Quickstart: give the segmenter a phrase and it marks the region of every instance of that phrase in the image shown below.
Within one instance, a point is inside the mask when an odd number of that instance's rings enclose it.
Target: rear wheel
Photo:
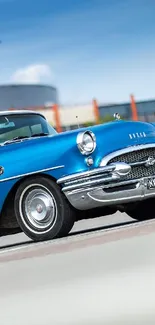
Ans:
[[[55,182],[46,178],[37,176],[26,180],[20,184],[15,196],[15,212],[18,223],[21,228],[26,235],[35,241],[39,241],[51,239],[58,237],[67,235],[73,227],[75,219],[75,212],[69,204],[58,186]]]

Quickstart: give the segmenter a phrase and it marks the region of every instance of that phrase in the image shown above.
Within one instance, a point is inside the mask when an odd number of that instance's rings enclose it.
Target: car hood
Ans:
[[[105,155],[111,152],[124,148],[137,145],[147,144],[155,142],[155,125],[151,123],[142,122],[138,121],[123,121],[121,120],[119,121],[110,122],[105,124],[93,126],[81,129],[77,129],[71,132],[66,132],[62,135],[66,137],[66,138],[72,136],[76,137],[79,132],[83,131],[90,130],[94,133],[96,137],[97,145],[98,150],[102,152]]]
[[[154,143],[155,145],[155,125],[149,123],[137,121],[125,121],[119,120],[121,121],[115,121],[100,125],[93,126],[81,129],[77,129],[73,131],[65,132],[59,135],[60,138],[65,140],[66,145],[65,146],[67,151],[67,144],[73,143],[72,144],[73,149],[72,154],[78,151],[76,144],[76,138],[78,133],[83,131],[90,130],[95,134],[97,144],[95,152],[91,155],[94,159],[94,164],[92,168],[99,166],[100,162],[102,158],[111,153],[115,151],[134,146],[149,144]]]
[[[112,151],[118,150],[127,147],[155,142],[155,127],[153,124],[144,122],[124,121],[115,121],[117,122],[113,122],[93,127],[91,129],[96,135],[98,143],[98,147],[100,148],[104,145],[105,146],[105,150],[104,154],[106,154]]]
[[[17,175],[34,172],[34,171],[47,169],[52,167],[63,166],[63,168],[59,168],[52,171],[52,176],[57,179],[62,176],[98,167],[103,157],[104,157],[110,153],[121,149],[137,145],[155,143],[155,126],[149,123],[128,121],[115,121],[113,122],[82,129],[77,129],[73,131],[63,133],[52,136],[42,137],[11,144],[0,147],[0,166],[4,166],[6,172],[0,177],[3,178],[10,177],[13,175]],[[86,163],[86,157],[80,153],[76,144],[76,138],[78,133],[86,130],[90,130],[94,132],[97,144],[96,149],[92,155],[94,163],[91,167],[88,167]]]

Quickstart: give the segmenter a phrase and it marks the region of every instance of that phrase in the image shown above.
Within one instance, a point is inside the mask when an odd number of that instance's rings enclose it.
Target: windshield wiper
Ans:
[[[44,136],[46,136],[50,134],[48,133],[40,132],[42,133],[38,133],[31,135],[31,137]]]
[[[4,145],[10,144],[19,140],[26,139],[32,139],[30,138],[35,137],[46,136],[50,134],[48,133],[40,132],[42,133],[37,133],[30,136],[18,136],[13,138],[9,140],[7,140],[1,144],[1,146]]]
[[[9,140],[7,140],[0,145],[4,145],[12,143],[18,141],[16,140],[20,140],[30,138],[29,136],[19,136],[15,137]]]

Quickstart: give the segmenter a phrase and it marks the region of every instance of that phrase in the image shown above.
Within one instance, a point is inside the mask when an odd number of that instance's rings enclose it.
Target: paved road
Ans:
[[[117,224],[122,223],[120,222],[125,222],[133,220],[130,217],[123,213],[116,213],[116,214],[109,216],[102,217],[100,218],[85,220],[80,221],[76,223],[75,224],[71,232],[71,233],[78,232],[82,230],[97,228],[103,227],[108,225]],[[6,245],[8,245],[23,242],[29,240],[29,238],[25,235],[22,233],[20,234],[3,237],[0,238],[0,247]]]
[[[50,243],[38,244],[37,250],[41,252],[37,257],[34,252],[29,251],[29,255],[25,259],[20,255],[15,257],[14,261],[5,260],[7,253],[3,254],[4,259],[0,264],[0,310],[1,324],[6,325],[85,325],[117,324],[122,325],[136,324],[155,325],[155,256],[154,252],[155,242],[155,222],[148,223],[125,228],[122,230],[112,231],[105,233],[101,231],[97,234],[92,234],[68,238],[68,246],[66,245],[67,239]],[[87,227],[98,226],[102,225],[103,217],[99,220],[93,221],[84,221],[83,225]],[[117,221],[122,221],[122,217],[118,214],[107,219],[111,223],[116,217]],[[44,255],[44,250],[45,246],[52,248]],[[82,221],[75,229],[82,227]],[[60,245],[60,251],[56,249]],[[78,246],[81,240],[82,245]],[[5,240],[1,237],[1,242]],[[14,239],[5,239],[9,241]]]

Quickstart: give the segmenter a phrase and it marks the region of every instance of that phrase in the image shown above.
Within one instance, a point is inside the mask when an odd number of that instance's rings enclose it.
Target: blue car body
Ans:
[[[133,146],[148,144],[155,144],[155,126],[149,123],[128,121],[124,121],[115,121],[100,125],[87,128],[77,129],[73,131],[65,132],[60,134],[28,140],[13,143],[10,145],[0,147],[0,166],[4,166],[4,172],[0,177],[0,211],[2,208],[5,200],[12,187],[21,179],[33,174],[46,174],[51,176],[56,180],[62,177],[81,172],[87,171],[99,167],[100,161],[109,154],[115,151]],[[97,143],[96,149],[91,156],[94,160],[94,164],[88,167],[85,161],[86,159],[79,151],[76,144],[76,138],[78,133],[87,130],[91,130],[96,135]],[[128,134],[138,134],[136,137],[130,138]],[[145,133],[145,137],[139,135]]]
[[[151,149],[151,159],[155,157],[152,157],[152,152],[155,152],[155,125],[151,123],[117,120],[102,125],[98,125],[86,128],[82,128],[60,134],[54,133],[44,136],[24,139],[19,141],[15,141],[7,145],[0,145],[0,167],[2,171],[0,177],[0,211],[2,212],[4,205],[9,194],[15,186],[23,180],[34,175],[44,175],[48,176],[56,182],[60,187],[73,207],[80,210],[85,210],[89,207],[94,208],[106,205],[110,205],[110,199],[113,204],[122,199],[121,198],[122,193],[118,201],[117,196],[119,192],[115,191],[115,197],[109,197],[107,200],[106,193],[105,199],[101,197],[104,187],[108,187],[109,181],[113,181],[111,186],[119,185],[118,181],[114,182],[116,176],[122,177],[121,172],[117,172],[118,164],[115,168],[114,174],[111,169],[105,169],[114,167],[113,165],[108,166],[105,158],[118,152],[121,154],[122,150],[126,153],[147,148]],[[78,134],[90,131],[95,135],[96,141],[96,149],[89,155],[85,155],[80,152],[77,143],[77,138]],[[131,201],[141,200],[144,196],[143,187],[141,180],[147,178],[142,176],[140,182],[141,189],[136,197],[137,186],[131,194]],[[146,196],[155,195],[155,190],[151,193],[147,188]],[[155,176],[155,172],[151,170],[147,176]],[[121,202],[127,203],[127,196]],[[88,164],[88,158],[91,158],[91,164]],[[150,166],[154,166],[154,161],[151,161]],[[122,185],[124,178],[122,178],[120,185]],[[144,158],[150,158],[150,151],[148,156]],[[110,174],[113,178],[109,179],[109,172]],[[107,176],[103,177],[102,171]]]

